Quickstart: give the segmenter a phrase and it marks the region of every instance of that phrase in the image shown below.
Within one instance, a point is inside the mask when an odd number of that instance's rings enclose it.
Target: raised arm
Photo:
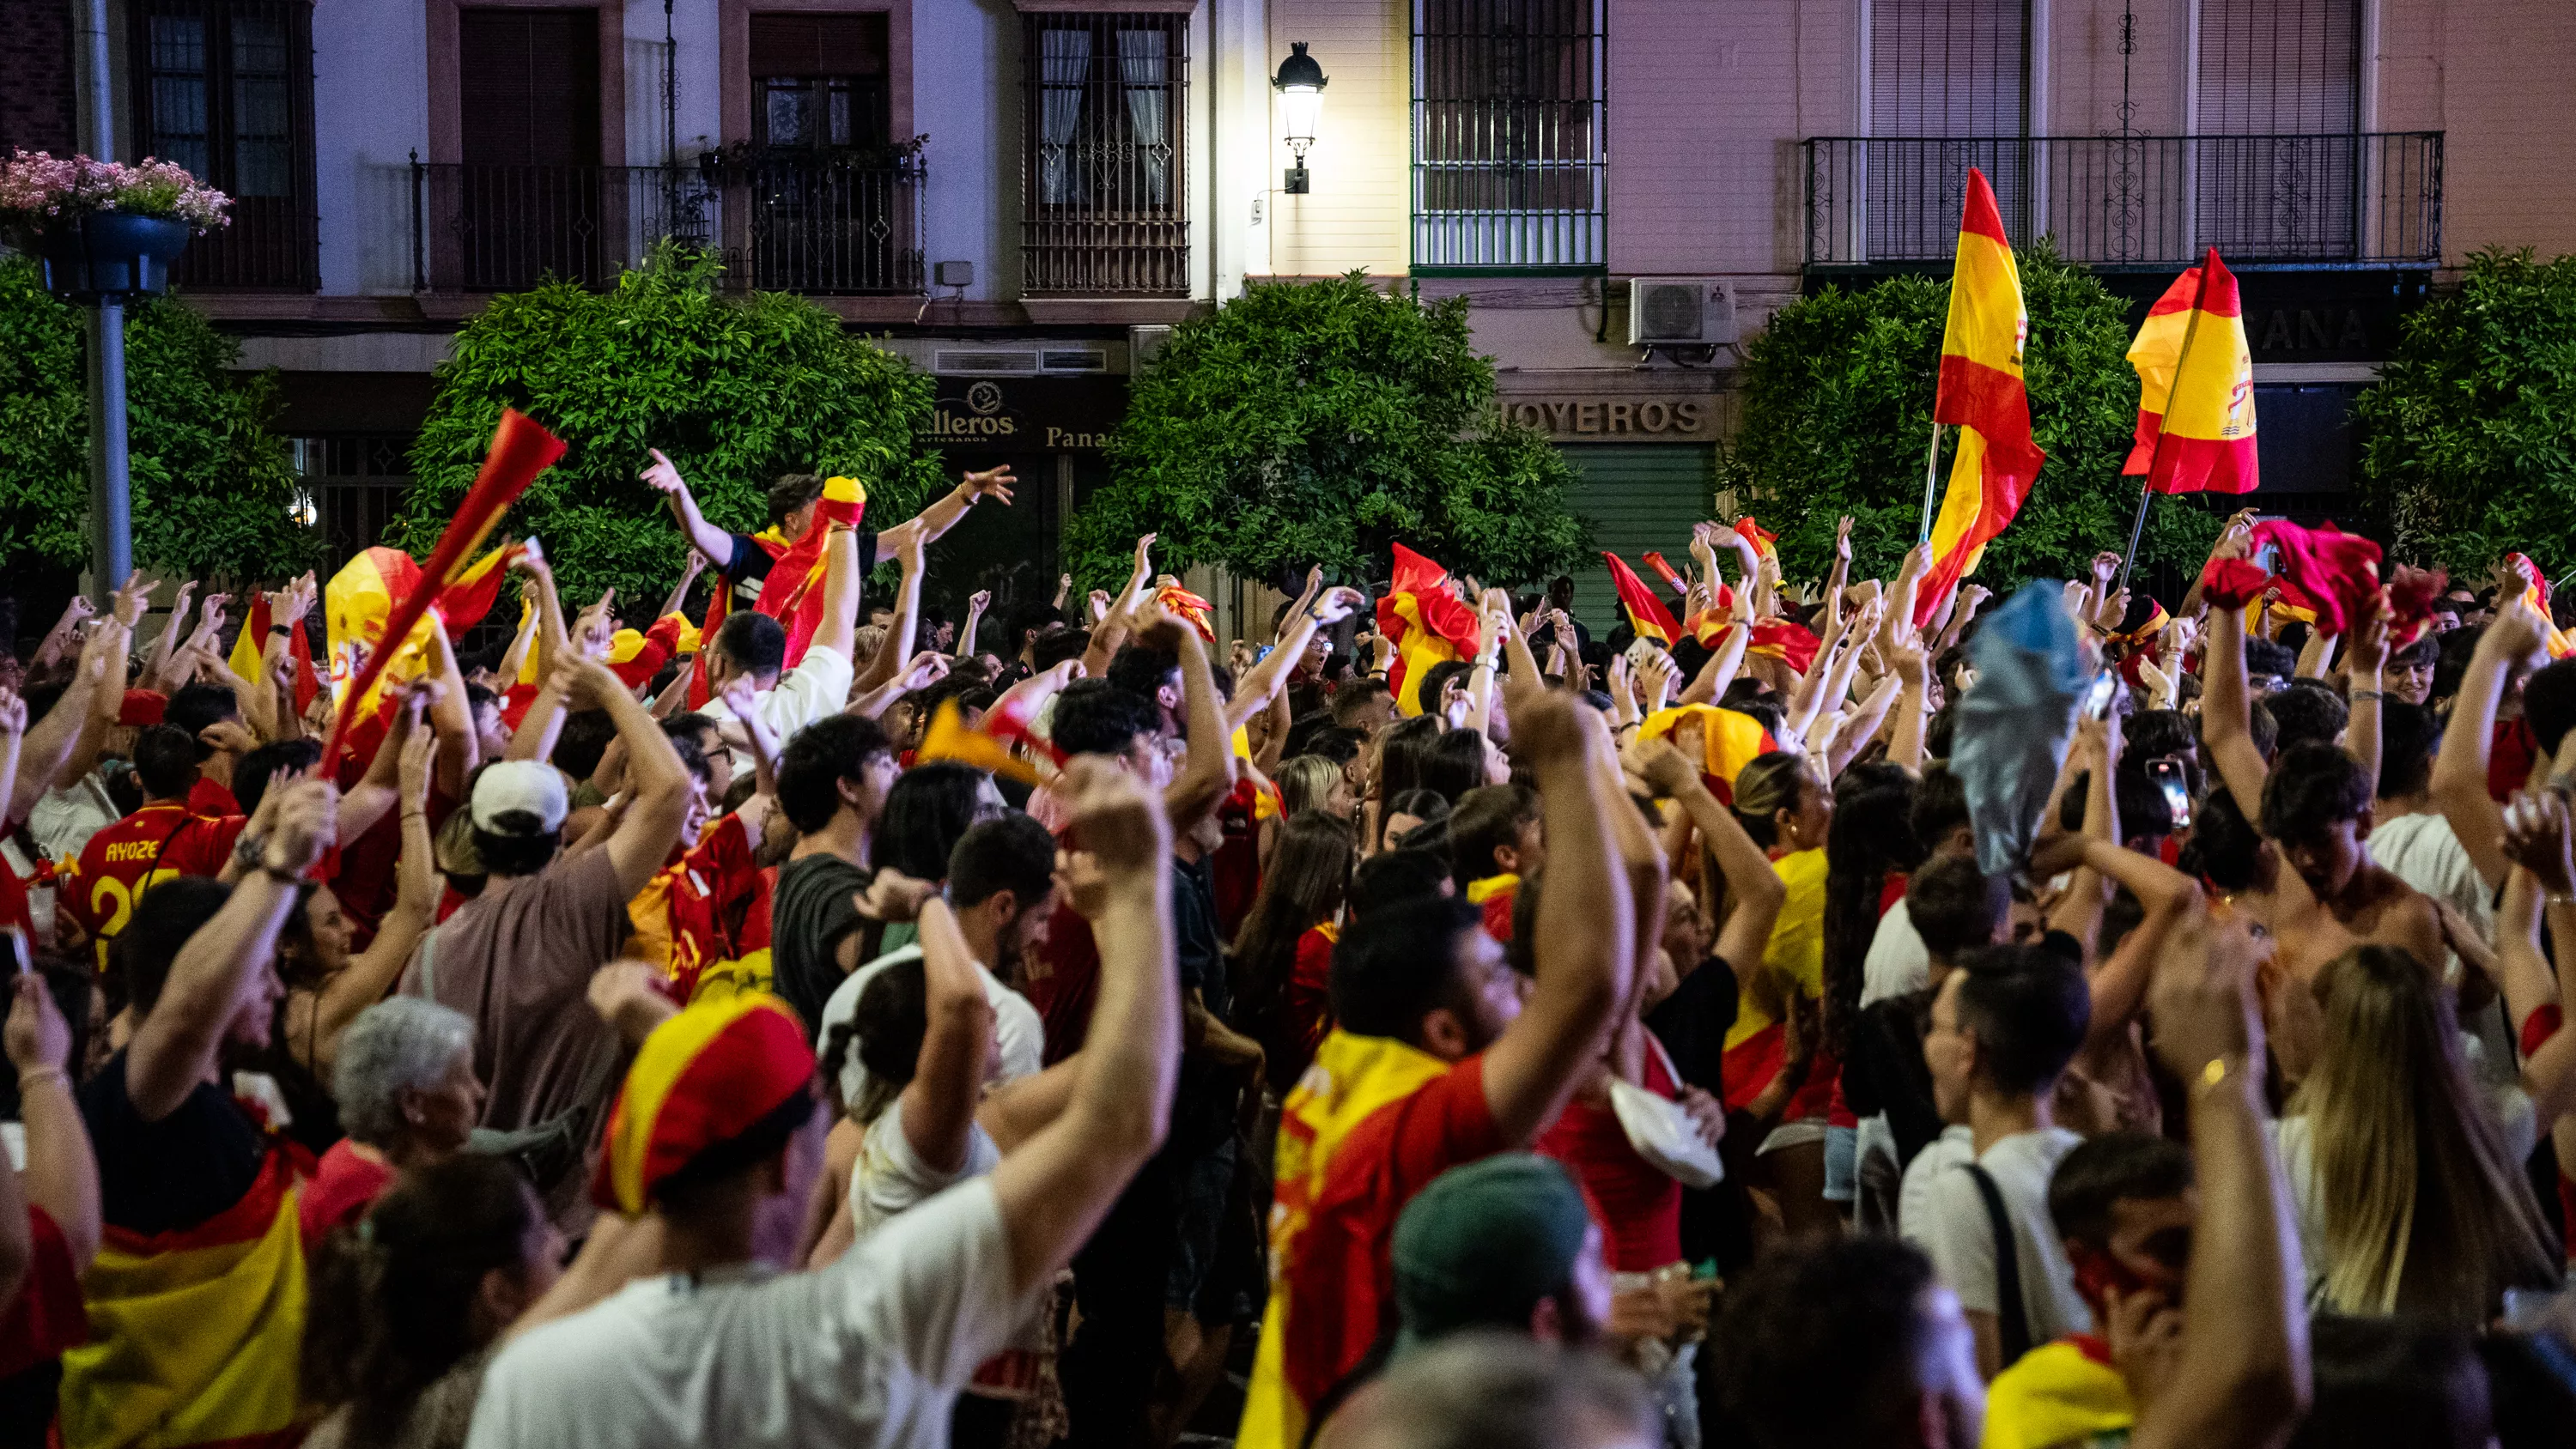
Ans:
[[[954,526],[978,503],[989,498],[1009,507],[1013,501],[1012,487],[1017,481],[1008,464],[987,470],[965,473],[959,485],[924,508],[911,522],[918,525],[924,545],[934,543]]]
[[[2196,912],[2174,938],[2156,972],[2153,1009],[2157,1050],[2187,1091],[2190,1137],[2200,1201],[2185,1289],[2189,1308],[2171,1382],[2141,1408],[2131,1443],[2138,1449],[2264,1449],[2279,1444],[2309,1405],[2310,1378],[2299,1239],[2285,1184],[2266,1139],[2262,1084],[2263,1045],[2255,994],[2252,943],[2240,931],[2219,932]]]
[[[417,681],[405,687],[389,728],[361,778],[341,796],[336,809],[335,833],[338,839],[353,840],[371,828],[401,801],[401,768],[405,747],[415,736],[426,739],[430,733],[424,719],[429,695],[438,688],[432,681]]]
[[[75,1273],[86,1271],[100,1243],[102,1221],[97,1166],[85,1123],[75,1101],[67,1068],[71,1032],[42,976],[31,973],[17,977],[5,1032],[7,1053],[17,1070],[27,1160],[22,1182],[26,1197],[53,1218],[67,1240]]]
[[[1288,676],[1319,628],[1346,618],[1363,600],[1357,590],[1345,587],[1327,589],[1308,606],[1290,616],[1279,639],[1269,656],[1236,681],[1234,696],[1226,711],[1228,729],[1240,726],[1267,707],[1271,697],[1283,689]]]
[[[324,781],[298,781],[271,788],[280,796],[273,826],[261,843],[259,867],[235,885],[225,905],[187,940],[171,966],[161,996],[134,1033],[127,1064],[127,1091],[136,1112],[144,1121],[159,1121],[176,1111],[195,1087],[216,1072],[224,1035],[245,994],[244,983],[252,973],[271,970],[281,927],[297,904],[303,877],[332,843],[336,792]]]
[[[1015,1289],[1023,1293],[1051,1279],[1092,1232],[1165,1136],[1180,1056],[1181,1008],[1173,952],[1168,859],[1172,836],[1159,804],[1139,782],[1102,760],[1077,758],[1056,786],[1072,811],[1072,845],[1058,871],[1067,902],[1090,922],[1101,958],[1096,1002],[1080,1054],[1081,1070],[1065,1109],[996,1167],[991,1181],[1009,1239]]]
[[[913,1078],[898,1098],[901,1128],[913,1153],[935,1172],[952,1175],[964,1166],[993,1036],[995,1013],[985,994],[975,962],[946,903],[935,898],[923,904],[918,918],[926,994],[926,1026]]]
[[[511,571],[521,576],[523,593],[532,593],[537,606],[535,649],[538,677],[543,680],[571,651],[557,587],[540,541],[533,537],[525,541],[521,554],[511,564]]]
[[[605,844],[623,891],[630,896],[644,887],[666,862],[684,824],[694,781],[657,723],[604,662],[586,658],[575,665],[568,700],[576,708],[607,710],[626,749],[632,802]]]
[[[919,529],[888,534],[901,569],[892,622],[872,661],[852,661],[856,670],[854,691],[863,692],[891,681],[912,658],[918,627],[925,560],[923,535]],[[858,573],[855,536],[837,531],[829,546],[829,565],[822,623],[813,644],[832,647],[847,656],[853,646],[862,581]]]
[[[990,603],[992,593],[988,590],[979,590],[969,598],[967,616],[957,635],[952,657],[960,659],[973,657],[975,640],[980,622]]]
[[[2210,759],[2247,821],[2259,821],[2268,768],[2254,742],[2250,727],[2250,702],[2244,656],[2245,631],[2242,607],[2212,609],[2204,638],[2204,696],[2201,716],[2202,732]]]
[[[1609,1020],[1627,996],[1634,943],[1629,881],[1618,860],[1607,812],[1627,802],[1609,797],[1593,755],[1608,745],[1576,715],[1577,703],[1564,692],[1515,687],[1507,701],[1516,752],[1530,763],[1538,780],[1549,859],[1542,876],[1535,932],[1536,979],[1521,1013],[1484,1054],[1483,1087],[1501,1139],[1515,1145],[1527,1143],[1563,1107],[1583,1067],[1598,1055]]]
[[[652,463],[638,476],[649,486],[665,494],[675,518],[694,549],[721,569],[730,564],[733,550],[732,535],[713,524],[703,516],[688,486],[676,468],[659,449],[650,449]]]
[[[2531,666],[2542,656],[2546,622],[2518,597],[2501,608],[2478,642],[2443,733],[2431,778],[2431,796],[2491,891],[2503,885],[2509,861],[2501,845],[2504,823],[2502,812],[2487,792],[2488,768],[2498,707],[2512,675]]]
[[[1706,843],[1726,885],[1730,909],[1712,949],[1744,983],[1760,972],[1766,947],[1786,895],[1786,887],[1761,847],[1751,840],[1736,817],[1709,792],[1698,767],[1667,740],[1638,740],[1628,748],[1629,763],[1659,794],[1677,803]]]
[[[2344,749],[2362,766],[2364,777],[2372,781],[2375,789],[2381,766],[2381,723],[2384,667],[2389,650],[2387,606],[2384,593],[2371,601],[2369,614],[2354,626],[2347,659],[2349,670],[2349,717]]]
[[[1166,610],[1157,608],[1138,631],[1138,638],[1147,645],[1176,651],[1182,676],[1187,737],[1185,757],[1164,794],[1164,807],[1173,831],[1185,833],[1220,805],[1234,785],[1231,740],[1203,644],[1195,629]]]
[[[480,749],[462,674],[444,626],[434,622],[429,634],[427,678],[441,687],[429,696],[427,719],[438,737],[433,761],[434,777],[440,792],[449,799],[462,799],[466,780],[479,761]]]
[[[80,637],[80,626],[95,615],[96,607],[85,595],[75,593],[69,600],[63,613],[45,636],[28,664],[30,671],[47,670],[65,662],[67,656],[77,656],[76,640]]]
[[[1924,763],[1930,662],[1918,638],[1897,644],[1889,657],[1894,676],[1900,681],[1900,696],[1894,708],[1893,722],[1887,760],[1919,775]]]
[[[1675,703],[1683,705],[1702,703],[1714,704],[1734,680],[1749,647],[1752,620],[1749,593],[1736,591],[1731,626],[1722,642]]]
[[[2553,987],[2534,930],[2541,895],[2547,895],[2546,912],[2552,947],[2562,952],[2576,945],[2576,905],[2568,904],[2576,888],[2576,862],[2571,856],[2570,815],[2565,799],[2552,789],[2536,789],[2519,794],[2508,814],[2504,848],[2517,865],[2497,922],[2500,971],[2518,1037],[2527,1018],[2544,1003],[2576,1004],[2576,970],[2561,970]],[[2532,1102],[2537,1122],[2546,1130],[2576,1107],[2576,1033],[2563,1026],[2522,1062],[2521,1084]]]
[[[292,1034],[289,1046],[306,1067],[328,1079],[340,1039],[358,1014],[391,992],[417,943],[432,923],[442,886],[434,861],[434,846],[426,809],[436,743],[426,729],[415,729],[400,743],[398,760],[401,838],[397,867],[397,897],[370,945],[324,985],[313,999],[308,1030]],[[395,753],[398,746],[389,739],[384,752]]]
[[[152,683],[152,687],[161,688],[177,646],[187,628],[192,596],[198,585],[196,579],[182,580],[174,594],[167,621],[147,650],[141,678]]]

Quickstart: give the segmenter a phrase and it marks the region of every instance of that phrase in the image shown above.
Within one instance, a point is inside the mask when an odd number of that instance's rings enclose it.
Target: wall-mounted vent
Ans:
[[[934,371],[943,375],[970,374],[1001,375],[1034,373],[1040,370],[1040,355],[1031,350],[968,349],[938,349],[934,355]]]

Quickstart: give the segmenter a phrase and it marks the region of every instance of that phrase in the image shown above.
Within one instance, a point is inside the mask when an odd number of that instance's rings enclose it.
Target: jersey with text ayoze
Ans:
[[[161,802],[147,805],[93,834],[64,883],[60,902],[96,941],[98,965],[105,969],[109,942],[124,929],[136,901],[153,885],[181,875],[215,876],[222,871],[247,820],[241,815],[205,816],[178,802]]]

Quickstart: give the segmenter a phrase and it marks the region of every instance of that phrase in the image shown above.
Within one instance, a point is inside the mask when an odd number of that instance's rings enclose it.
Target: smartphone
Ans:
[[[8,942],[15,974],[28,975],[33,969],[32,957],[27,936],[22,928],[13,925],[0,928],[0,936],[5,936]]]
[[[2117,675],[2113,669],[2105,668],[2097,676],[2083,697],[2083,710],[2087,717],[2098,720],[2107,718],[2116,691]]]
[[[2179,757],[2170,755],[2149,760],[2147,767],[2149,780],[2162,794],[2167,804],[2173,829],[2178,831],[2187,828],[2191,822],[2191,804],[2184,764]]]

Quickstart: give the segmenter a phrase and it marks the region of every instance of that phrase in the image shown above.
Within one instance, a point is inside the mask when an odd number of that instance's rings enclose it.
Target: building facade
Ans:
[[[1967,165],[1988,171],[2016,239],[2042,235],[2140,300],[2214,243],[2245,280],[2274,506],[2327,510],[2351,474],[2345,411],[2411,306],[2484,246],[2576,251],[2576,134],[2552,109],[2576,68],[2576,7],[2563,0],[660,0],[107,0],[117,134],[108,145],[80,133],[84,2],[0,0],[0,145],[177,158],[240,198],[234,226],[184,259],[188,296],[284,378],[290,428],[342,552],[372,541],[454,330],[492,297],[550,274],[602,284],[663,236],[719,250],[736,285],[803,292],[940,377],[933,440],[963,461],[1010,461],[1041,499],[1010,547],[1050,569],[1061,514],[1100,477],[1100,442],[1124,409],[1124,380],[1165,328],[1264,280],[1348,273],[1469,300],[1477,340],[1501,367],[1503,406],[1566,446],[1607,548],[1666,547],[1712,507],[1715,447],[1733,426],[1740,345],[1802,290],[1946,266]],[[1299,41],[1329,77],[1311,142],[1292,148],[1271,77]],[[1607,617],[1609,593],[1596,574],[1578,588],[1583,613]]]

